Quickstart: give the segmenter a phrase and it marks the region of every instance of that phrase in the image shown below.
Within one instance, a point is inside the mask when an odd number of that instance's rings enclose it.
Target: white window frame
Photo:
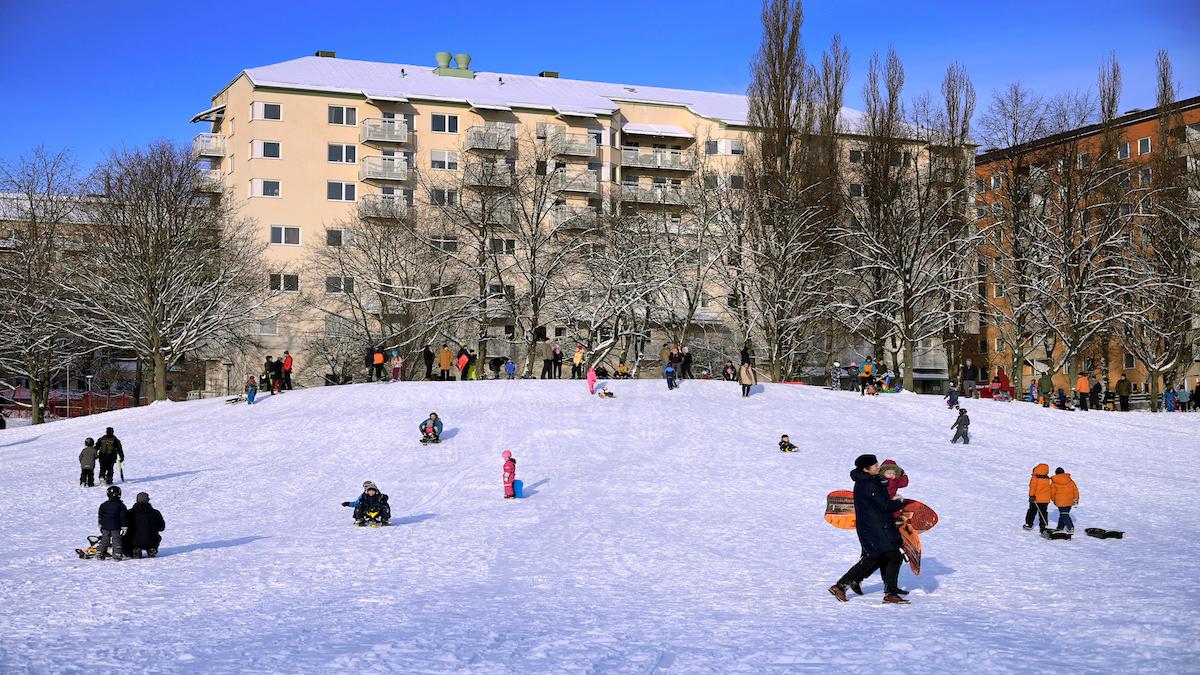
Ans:
[[[299,293],[299,275],[295,273],[275,272],[269,273],[269,287],[271,291],[286,293]],[[291,290],[287,290],[287,280],[289,277],[295,279],[295,288]],[[279,277],[279,288],[273,288],[273,279],[270,277]]]
[[[1127,141],[1122,141],[1118,146],[1117,158],[1122,160],[1130,158],[1130,143]]]
[[[330,295],[335,294],[349,294],[354,293],[354,277],[336,275],[328,276],[325,277],[325,293]],[[336,290],[330,290],[332,280],[336,280]]]
[[[1002,186],[1002,176],[998,175],[992,175],[991,178],[991,190],[999,190]]]
[[[346,181],[327,181],[326,197],[327,201],[340,202],[353,202],[357,201],[357,183]],[[339,185],[341,198],[334,198],[329,196],[330,187],[334,185]],[[348,191],[350,194],[349,198],[346,196]]]
[[[1140,156],[1152,153],[1152,142],[1151,137],[1148,136],[1137,139],[1139,155]],[[1146,148],[1143,151],[1143,142]]]
[[[358,126],[357,117],[357,109],[355,106],[335,105],[327,105],[327,125],[354,127]],[[333,121],[333,111],[340,108],[341,112],[342,122]],[[353,117],[353,122],[347,121]]]
[[[250,196],[253,198],[261,198],[278,199],[282,198],[282,184],[280,180],[276,179],[268,179],[256,178],[251,180],[250,189]],[[272,195],[266,194],[266,183],[274,183],[278,194]]]
[[[457,189],[438,188],[430,189],[430,204],[437,206],[457,206],[459,203],[459,193]],[[438,193],[442,193],[442,201],[440,202],[433,196]]]
[[[343,248],[346,244],[347,234],[345,229],[341,228],[326,228],[326,232],[325,245],[328,247]],[[336,231],[339,235],[341,241],[337,244],[331,244],[329,241],[329,234]]]
[[[457,237],[450,235],[440,235],[430,237],[430,243],[434,248],[447,253],[457,252],[459,242]]]
[[[459,115],[451,113],[431,113],[430,118],[431,122],[430,129],[432,133],[459,134],[460,122]],[[444,128],[441,132],[435,128],[437,121],[440,117]]]
[[[431,150],[430,157],[432,170],[447,171],[457,171],[459,167],[459,154],[457,151],[443,150]],[[436,166],[440,160],[443,166]]]
[[[271,140],[253,140],[251,144],[251,159],[258,159],[280,160],[282,153],[282,142]],[[265,145],[268,143],[276,144],[279,155],[273,157],[265,154]]]
[[[328,143],[326,157],[328,163],[343,164],[356,164],[358,160],[357,155],[357,145],[344,143]],[[329,159],[330,150],[334,148],[339,148],[341,159],[339,160]],[[347,159],[347,150],[353,155],[353,159]]]
[[[1004,287],[1002,283],[995,280],[992,284],[992,288],[993,298],[1000,298],[1004,296]]]
[[[267,101],[256,101],[252,103],[251,120],[256,121],[283,121],[282,113],[283,103]],[[266,116],[266,105],[271,105],[278,106],[279,118],[271,118]]]
[[[270,244],[274,246],[300,246],[302,242],[301,235],[301,226],[270,225]],[[295,243],[288,242],[288,234],[294,232],[295,236]]]

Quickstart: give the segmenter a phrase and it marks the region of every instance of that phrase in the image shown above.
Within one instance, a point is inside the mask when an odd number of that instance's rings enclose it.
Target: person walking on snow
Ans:
[[[386,381],[387,376],[385,366],[387,357],[382,348],[375,348],[372,354],[371,362],[372,366],[369,381],[377,381],[382,382]]]
[[[1052,376],[1048,370],[1039,377],[1037,384],[1043,407],[1050,407],[1052,399],[1055,397],[1055,389]]]
[[[502,458],[504,459],[502,472],[504,489],[504,499],[515,499],[515,487],[514,487],[516,467],[516,461],[509,449],[502,452]]]
[[[1051,488],[1052,484],[1049,474],[1049,465],[1041,462],[1032,470],[1029,485],[1029,504],[1025,518],[1023,529],[1028,530],[1032,529],[1035,514],[1039,521],[1038,527],[1040,532],[1045,532],[1048,527],[1048,505],[1052,498]]]
[[[884,604],[909,604],[898,585],[899,570],[903,561],[900,534],[892,514],[903,507],[902,501],[887,498],[886,481],[879,479],[880,468],[877,458],[869,453],[855,459],[855,468],[850,474],[854,484],[854,502],[856,521],[856,530],[862,549],[861,558],[828,590],[841,602],[847,602],[846,589],[858,584],[876,569],[880,569],[884,582]]]
[[[422,353],[422,357],[425,368],[425,380],[433,380],[433,367],[435,359],[435,355],[428,344],[424,346]]]
[[[596,370],[594,367],[588,367],[586,378],[588,386],[589,394],[595,394],[595,386],[598,378]]]
[[[1088,411],[1088,402],[1090,390],[1090,382],[1087,374],[1081,374],[1075,384],[1075,391],[1077,399],[1077,406],[1080,411]]]
[[[1069,533],[1073,533],[1074,527],[1070,512],[1071,508],[1079,503],[1079,493],[1078,488],[1068,472],[1066,474],[1062,466],[1055,469],[1055,474],[1050,480],[1050,499],[1055,503],[1059,513],[1056,531],[1064,530]]]
[[[978,396],[976,385],[979,379],[980,373],[978,366],[974,365],[972,359],[966,359],[961,368],[961,376],[960,378],[963,383],[963,395],[969,398],[977,398]]]
[[[681,363],[681,379],[694,379],[692,371],[693,357],[689,350],[688,346],[682,346]]]
[[[123,462],[124,456],[123,449],[120,441],[115,435],[112,427],[108,427],[104,436],[97,440],[96,444],[97,450],[97,456],[100,466],[99,479],[107,485],[112,485],[113,479],[113,468],[118,461]]]
[[[750,393],[751,387],[757,384],[755,372],[749,362],[741,364],[739,369],[738,380],[741,387],[742,397],[749,397]]]
[[[1116,384],[1115,389],[1118,399],[1120,411],[1130,411],[1129,402],[1131,394],[1131,383],[1123,372]]]
[[[98,520],[101,536],[96,548],[97,552],[97,559],[103,560],[108,557],[108,549],[111,545],[113,551],[113,559],[119,561],[124,559],[123,545],[122,538],[128,525],[127,509],[121,500],[121,489],[117,486],[110,486],[107,490],[107,500],[101,504],[98,510]]]
[[[419,426],[419,429],[422,433],[421,443],[440,442],[440,434],[442,433],[443,425],[442,421],[436,412],[431,412],[428,418],[422,421]]]
[[[832,369],[830,373],[830,379],[831,389],[838,392],[841,388],[842,369],[839,362],[835,361]]]
[[[80,481],[80,486],[90,487],[94,487],[94,472],[97,456],[97,450],[94,439],[89,437],[85,441],[85,445],[79,455],[79,460],[81,468]]]
[[[1190,404],[1190,393],[1186,388],[1186,384],[1179,384],[1176,395],[1177,405],[1181,412],[1188,412]]]
[[[283,362],[283,390],[293,390],[292,375],[294,364],[294,360],[289,351],[285,350]]]
[[[511,380],[515,379],[515,375],[516,369],[515,363],[510,357],[505,357],[504,362],[504,369],[507,376],[507,379]]]
[[[668,361],[667,365],[664,368],[664,374],[668,387],[669,392],[677,387],[676,380],[676,373],[675,366]]]
[[[956,430],[951,442],[954,444],[961,438],[966,446],[970,443],[969,434],[969,429],[970,421],[965,408],[960,408],[958,417],[950,428]]]
[[[443,344],[442,348],[438,354],[439,380],[446,381],[450,379],[450,373],[454,359],[454,354],[449,348],[447,344]]]
[[[253,406],[258,389],[258,385],[257,378],[251,374],[248,374],[248,378],[244,388],[246,399],[249,405]]]
[[[135,505],[127,512],[128,526],[123,543],[125,556],[141,559],[144,550],[149,558],[156,557],[161,541],[161,532],[165,530],[165,521],[160,512],[150,504],[150,495],[145,492],[141,492],[136,495]]]
[[[669,343],[664,343],[661,348],[659,354],[659,359],[661,363],[665,366],[669,360],[671,352],[671,348]]]

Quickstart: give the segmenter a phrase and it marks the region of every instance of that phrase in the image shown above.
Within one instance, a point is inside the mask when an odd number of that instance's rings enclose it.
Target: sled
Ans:
[[[825,516],[827,522],[841,529],[854,529],[856,525],[853,494],[852,490],[836,490],[827,494],[827,506]],[[904,499],[901,514],[917,532],[929,531],[938,523],[938,516],[932,508],[916,500]]]
[[[225,404],[235,404],[243,402],[247,399],[243,396],[239,396],[231,399],[226,399]]]
[[[1073,537],[1073,533],[1056,530],[1044,530],[1041,534],[1042,537],[1051,540],[1069,540]]]
[[[1102,539],[1123,539],[1124,531],[1112,531],[1099,528],[1085,528],[1085,533],[1089,536]]]
[[[435,444],[440,443],[440,439],[436,437],[423,437],[420,441],[421,445],[426,445],[431,443]]]
[[[899,528],[902,545],[902,549],[911,569],[915,575],[919,575],[920,571],[922,555],[922,548],[919,536],[917,530],[912,526],[910,522],[905,522]]]
[[[86,549],[76,548],[75,551],[80,559],[91,559],[95,558],[98,552],[96,547],[101,537],[92,535],[87,537],[88,545]]]
[[[358,525],[361,527],[367,527],[376,528],[388,525],[380,518],[380,514],[379,510],[374,512],[368,512],[364,513],[365,519],[364,517],[363,522]]]
[[[523,498],[523,481],[519,480],[514,480],[513,485],[513,489],[514,497],[518,499]]]

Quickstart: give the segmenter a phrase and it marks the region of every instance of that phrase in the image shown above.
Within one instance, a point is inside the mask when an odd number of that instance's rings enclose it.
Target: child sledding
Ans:
[[[358,498],[351,502],[343,502],[341,506],[354,507],[353,517],[356,525],[362,527],[377,527],[389,525],[391,513],[387,495],[380,492],[378,488],[373,482],[368,480],[363,482],[363,492]]]
[[[420,440],[421,444],[440,443],[440,438],[443,428],[443,424],[436,412],[431,412],[428,418],[422,421],[419,426],[422,436]]]

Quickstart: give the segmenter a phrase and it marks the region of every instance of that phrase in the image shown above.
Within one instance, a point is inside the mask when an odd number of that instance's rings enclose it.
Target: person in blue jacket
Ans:
[[[439,442],[443,428],[443,424],[436,412],[431,412],[428,418],[422,421],[419,425],[419,429],[422,434],[421,443],[435,442]]]
[[[855,459],[855,469],[849,474],[854,482],[854,498],[856,530],[862,549],[861,558],[829,590],[840,602],[847,602],[846,589],[857,586],[876,569],[880,569],[884,582],[884,604],[909,604],[898,584],[899,571],[902,564],[901,539],[893,514],[904,506],[902,500],[888,498],[887,482],[879,477],[880,467],[874,454],[864,454]]]
[[[515,378],[516,367],[514,362],[509,358],[505,357],[504,369],[507,375],[507,379],[512,380]]]

